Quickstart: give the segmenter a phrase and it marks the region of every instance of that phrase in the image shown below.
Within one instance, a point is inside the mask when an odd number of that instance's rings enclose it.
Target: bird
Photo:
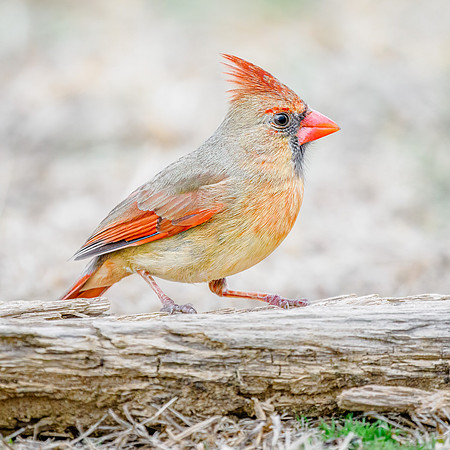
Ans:
[[[228,112],[215,132],[200,147],[169,165],[148,182],[138,188],[112,210],[73,257],[77,260],[92,258],[82,274],[61,298],[66,299],[99,297],[114,284],[131,274],[138,274],[150,285],[162,304],[161,311],[169,313],[197,313],[192,304],[179,305],[162,291],[154,278],[186,283],[208,283],[210,290],[221,297],[235,297],[258,300],[283,308],[306,306],[308,302],[304,299],[288,299],[276,294],[238,291],[229,289],[226,278],[254,266],[274,251],[290,232],[297,218],[303,200],[305,151],[309,143],[339,130],[338,125],[326,116],[312,109],[293,91],[268,72],[254,64],[233,55],[223,54],[228,80],[231,84]]]

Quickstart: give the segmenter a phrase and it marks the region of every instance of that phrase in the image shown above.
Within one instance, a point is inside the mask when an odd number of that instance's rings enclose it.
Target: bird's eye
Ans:
[[[278,113],[273,116],[273,123],[276,127],[281,128],[285,128],[289,125],[290,121],[290,118],[288,114],[284,113]]]

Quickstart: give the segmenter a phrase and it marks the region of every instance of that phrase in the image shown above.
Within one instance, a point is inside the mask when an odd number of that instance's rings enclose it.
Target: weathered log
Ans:
[[[439,389],[438,398],[445,398],[434,411],[447,409],[450,389],[450,296],[430,295],[403,298],[357,297],[351,296],[320,301],[306,308],[283,310],[268,307],[249,311],[220,311],[206,314],[170,316],[160,313],[122,317],[111,316],[44,321],[35,309],[32,315],[25,315],[26,301],[19,315],[28,319],[0,318],[0,428],[11,429],[43,421],[56,432],[78,423],[83,426],[91,425],[110,408],[119,413],[125,408],[137,417],[150,417],[156,408],[176,396],[175,408],[185,414],[255,413],[255,398],[262,403],[270,402],[276,410],[313,415],[332,413],[346,409],[387,411],[412,411],[425,404],[417,399],[417,395],[430,399],[433,392]],[[94,300],[84,300],[84,315]],[[369,393],[373,401],[362,400],[361,392]],[[350,390],[366,386],[366,391]]]
[[[0,318],[11,318],[30,319],[34,320],[38,319],[49,320],[71,318],[93,317],[102,315],[109,310],[110,304],[106,298],[97,298],[93,299],[75,299],[62,301],[58,300],[54,301],[17,301],[4,303],[0,303]]]
[[[421,389],[397,386],[389,386],[367,385],[366,386],[349,389],[342,392],[338,397],[338,404],[340,408],[352,411],[361,411],[394,412],[403,413],[412,412],[423,415],[448,413],[447,419],[450,419],[450,390],[444,390],[426,391]]]

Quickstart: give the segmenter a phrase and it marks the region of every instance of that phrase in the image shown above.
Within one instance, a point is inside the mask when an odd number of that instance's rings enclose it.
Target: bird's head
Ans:
[[[309,108],[307,104],[294,92],[266,71],[255,65],[235,56],[224,54],[227,70],[226,74],[230,76],[229,80],[233,86],[230,91],[231,95],[230,119],[238,129],[252,139],[254,143],[259,142],[262,148],[269,142],[276,143],[276,147],[288,145],[293,154],[294,163],[301,165],[305,144],[340,130],[338,125],[330,119],[318,112]]]

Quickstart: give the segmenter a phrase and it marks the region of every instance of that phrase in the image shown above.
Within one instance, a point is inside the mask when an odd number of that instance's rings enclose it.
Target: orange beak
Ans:
[[[297,136],[299,140],[299,144],[301,145],[315,140],[338,131],[340,128],[337,124],[327,117],[320,113],[311,109],[310,111],[302,121]]]

